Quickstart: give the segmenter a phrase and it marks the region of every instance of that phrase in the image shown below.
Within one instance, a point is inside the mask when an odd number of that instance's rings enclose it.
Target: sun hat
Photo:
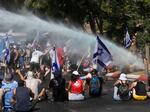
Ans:
[[[122,73],[119,78],[119,80],[127,80],[126,74]]]
[[[81,75],[77,72],[79,71],[73,71],[72,74],[77,75]]]

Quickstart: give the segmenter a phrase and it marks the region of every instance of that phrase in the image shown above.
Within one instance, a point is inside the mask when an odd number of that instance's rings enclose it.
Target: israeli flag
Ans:
[[[52,61],[52,71],[53,73],[59,71],[60,71],[60,65],[58,59],[57,53],[56,50],[55,46],[52,50],[51,48],[50,54]]]
[[[5,48],[5,41],[2,37],[0,40],[0,59],[2,62],[3,58],[3,51]]]
[[[12,36],[7,34],[9,33],[6,33],[3,39],[4,40],[5,48],[6,49],[3,49],[4,58],[7,64],[8,62],[9,64],[10,58],[10,52],[9,43],[10,45],[9,37]]]
[[[127,48],[131,45],[132,41],[128,32],[128,31],[127,29],[126,35],[124,39],[124,47]]]
[[[108,67],[106,66],[109,66],[112,62],[112,58],[111,54],[104,44],[97,35],[97,40],[94,52],[93,57],[93,64],[97,67],[95,68],[99,71],[102,71]]]

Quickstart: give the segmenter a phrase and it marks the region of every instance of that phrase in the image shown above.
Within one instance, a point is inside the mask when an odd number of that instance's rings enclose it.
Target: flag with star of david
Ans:
[[[107,48],[104,44],[97,35],[97,40],[94,52],[93,57],[93,64],[96,65],[96,69],[99,71],[102,71],[108,67],[106,66],[109,66],[112,62],[112,58],[111,54]]]
[[[128,29],[126,32],[126,35],[124,39],[124,47],[127,48],[132,44],[132,41],[128,32]]]

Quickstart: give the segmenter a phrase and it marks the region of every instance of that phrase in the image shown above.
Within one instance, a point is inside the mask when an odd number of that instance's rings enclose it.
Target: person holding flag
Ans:
[[[56,72],[61,71],[60,67],[60,63],[59,63],[57,54],[55,45],[50,51],[50,55],[52,64],[52,71],[51,69],[52,72],[51,79],[55,77],[54,76],[53,73]]]

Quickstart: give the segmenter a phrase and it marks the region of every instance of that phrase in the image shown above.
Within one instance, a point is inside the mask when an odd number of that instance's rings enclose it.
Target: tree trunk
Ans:
[[[96,27],[94,18],[90,15],[90,21],[89,19],[91,29],[94,34],[96,34]]]
[[[101,32],[99,33],[103,35],[103,21],[100,17],[99,19],[97,18],[96,17],[96,21],[99,31]]]

